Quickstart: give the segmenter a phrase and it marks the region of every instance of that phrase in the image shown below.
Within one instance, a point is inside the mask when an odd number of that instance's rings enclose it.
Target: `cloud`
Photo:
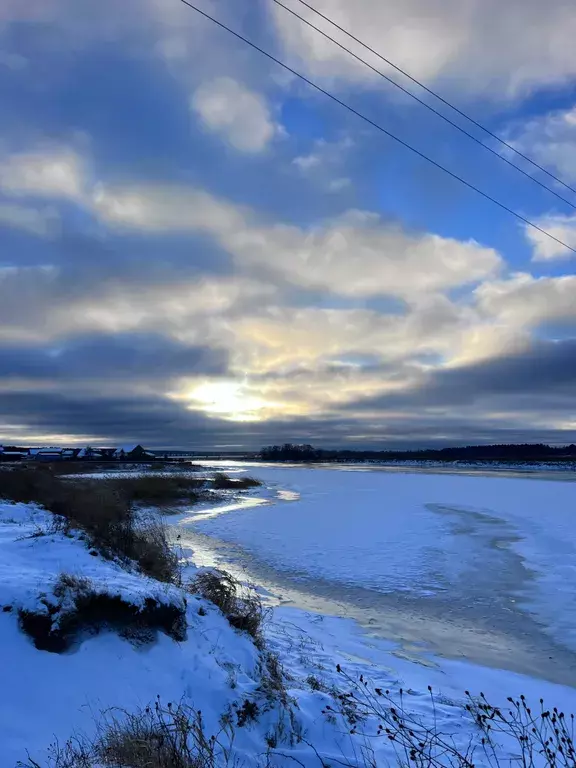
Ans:
[[[19,205],[4,203],[0,203],[0,226],[15,228],[36,236],[48,238],[56,236],[59,230],[60,219],[56,210],[52,207],[36,208]]]
[[[576,105],[568,109],[552,112],[533,118],[528,122],[515,127],[510,133],[509,139],[517,149],[546,167],[552,169],[554,173],[569,183],[576,183]]]
[[[563,260],[573,258],[576,254],[568,248],[553,240],[549,237],[531,227],[525,226],[525,233],[528,239],[532,243],[534,250],[533,260],[538,261]],[[576,215],[546,215],[536,221],[539,227],[548,232],[556,238],[572,248],[576,249]]]
[[[341,309],[277,307],[246,314],[236,321],[237,342],[247,347],[253,354],[251,368],[266,371],[329,363],[345,364],[347,355],[371,356],[379,362],[413,359],[429,354],[447,355],[464,330],[474,322],[474,315],[465,309],[458,308],[446,299],[437,297],[399,314],[387,314],[363,309]]]
[[[275,134],[275,127],[265,100],[263,96],[249,90],[240,83],[230,77],[222,77],[204,83],[197,88],[191,100],[191,106],[207,130],[215,133],[237,150],[248,153],[258,153],[263,151],[271,142]]]
[[[261,267],[302,288],[325,290],[351,297],[390,295],[407,298],[424,293],[441,291],[476,282],[497,272],[503,264],[497,252],[471,241],[465,242],[429,234],[407,233],[400,225],[384,222],[375,213],[351,210],[335,219],[308,229],[282,224],[262,224],[247,210],[196,190],[167,187],[142,187],[130,189],[102,189],[96,197],[95,210],[103,221],[113,225],[152,232],[208,232],[233,256],[239,267]]]
[[[537,328],[544,323],[557,321],[576,322],[576,276],[546,277],[536,278],[526,273],[518,273],[509,279],[484,283],[476,289],[475,294],[479,310],[508,328]]]
[[[100,185],[95,190],[93,198],[94,213],[108,226],[153,233],[228,232],[244,226],[244,215],[242,209],[224,201],[218,199],[203,191],[184,186],[180,187],[172,185],[146,185],[122,188]]]
[[[293,159],[292,163],[302,175],[315,181],[329,191],[334,192],[339,192],[351,185],[351,179],[342,175],[342,167],[350,152],[355,147],[355,143],[347,134],[338,140],[330,142],[320,138],[314,142],[312,149],[308,154],[300,155]]]
[[[529,348],[517,354],[510,354],[469,365],[431,371],[423,374],[419,383],[410,388],[349,404],[349,408],[359,408],[372,411],[409,407],[413,408],[446,407],[454,413],[462,406],[474,406],[478,408],[477,414],[502,412],[503,420],[514,412],[538,411],[542,417],[548,414],[569,413],[576,405],[576,338],[562,341],[534,341]]]
[[[184,274],[181,269],[156,270],[150,265],[140,262],[135,269],[122,272],[122,252],[115,251],[117,270],[111,262],[100,272],[98,264],[94,269],[89,261],[64,266],[14,267],[0,269],[0,340],[44,342],[68,337],[72,333],[124,333],[138,331],[162,332],[187,343],[208,343],[210,339],[230,338],[232,319],[248,307],[275,300],[277,290],[274,285],[244,277]]]
[[[79,201],[83,198],[84,172],[81,160],[74,152],[65,150],[40,150],[30,153],[12,154],[0,160],[0,189],[6,194],[17,196],[29,196],[67,198]]]
[[[227,355],[225,351],[201,346],[192,346],[181,343],[160,334],[148,333],[121,333],[71,337],[54,344],[17,346],[12,344],[0,346],[0,379],[12,378],[25,379],[48,379],[59,383],[82,380],[92,387],[98,387],[98,382],[129,381],[133,387],[134,380],[147,383],[165,381],[182,376],[221,375],[227,372]]]
[[[496,252],[472,242],[465,243],[435,235],[408,233],[399,225],[383,222],[376,213],[351,210],[337,218],[306,230],[286,225],[248,229],[226,235],[222,242],[241,262],[261,265],[276,271],[295,284],[304,288],[325,290],[349,297],[365,297],[381,295],[396,296],[407,300],[420,294],[441,291],[478,281],[498,271],[502,261]]]
[[[520,96],[538,88],[565,83],[576,74],[576,61],[570,52],[576,29],[572,3],[567,0],[552,0],[544,5],[538,0],[510,0],[504,5],[498,0],[396,0],[384,3],[361,0],[351,5],[345,0],[319,0],[313,5],[330,18],[407,71],[430,84],[444,79],[447,87],[480,93],[490,98]],[[274,4],[269,11],[285,53],[292,60],[297,59],[308,75],[348,86],[363,85],[382,87],[383,81],[328,40]],[[289,6],[376,67],[395,77],[399,77],[381,61],[304,7],[291,0]]]

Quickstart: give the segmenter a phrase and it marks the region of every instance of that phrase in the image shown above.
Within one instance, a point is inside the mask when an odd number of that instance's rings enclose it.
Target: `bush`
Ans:
[[[186,628],[185,606],[160,602],[148,596],[142,608],[119,596],[97,591],[95,585],[85,578],[65,573],[58,578],[53,590],[55,601],[44,600],[45,610],[36,612],[22,609],[18,613],[21,629],[32,638],[37,649],[59,653],[67,650],[81,633],[87,631],[96,633],[104,628],[113,629],[123,636],[136,640],[150,639],[150,631],[161,630],[178,640],[184,640]]]
[[[166,526],[160,518],[150,519],[142,526],[134,529],[131,546],[127,553],[128,557],[136,561],[143,573],[159,581],[179,585],[181,581],[181,570],[178,556],[170,544]]]
[[[237,490],[244,490],[260,486],[263,484],[258,480],[249,476],[237,478],[232,478],[224,473],[219,472],[214,475],[212,482],[214,489],[219,490],[228,490],[232,489]]]
[[[201,712],[181,702],[177,705],[168,704],[163,706],[159,697],[153,706],[148,706],[134,713],[122,712],[115,715],[108,715],[98,728],[97,736],[93,739],[78,737],[71,739],[62,747],[55,743],[49,750],[48,768],[173,768],[214,768],[228,765],[235,732],[231,724],[224,724],[219,734],[210,737],[206,735]],[[42,768],[38,762],[30,758],[26,763],[19,763],[20,768]]]
[[[337,670],[342,678],[342,688],[333,692],[335,707],[327,706],[323,713],[330,719],[339,716],[351,734],[363,736],[367,745],[378,739],[388,739],[395,751],[399,765],[413,765],[419,768],[472,768],[480,763],[495,767],[511,765],[513,761],[523,766],[550,768],[570,768],[576,764],[576,751],[574,745],[574,715],[567,716],[556,708],[547,710],[541,698],[537,707],[530,707],[525,697],[508,698],[509,708],[497,707],[490,704],[482,693],[476,698],[466,691],[467,703],[463,709],[455,709],[455,721],[452,729],[444,723],[441,729],[436,720],[436,706],[439,702],[429,685],[430,704],[434,717],[432,723],[407,709],[403,689],[396,694],[371,685],[361,674],[359,679],[352,678],[337,664]],[[462,732],[462,715],[468,712],[470,725],[474,727],[469,735]],[[499,743],[499,737],[504,737],[504,744]]]
[[[0,471],[0,497],[20,502],[36,502],[60,517],[64,525],[82,530],[87,534],[93,546],[106,556],[136,561],[144,574],[165,582],[178,583],[179,577],[178,559],[169,544],[165,527],[157,520],[144,525],[139,524],[131,498],[120,483],[89,480],[68,480],[57,477],[43,468],[32,468],[6,471]]]
[[[229,573],[215,569],[201,572],[186,585],[189,592],[200,595],[211,602],[219,608],[232,626],[251,635],[258,646],[262,646],[262,632],[267,613],[262,604],[261,598],[254,588],[250,586],[244,586]]]
[[[16,502],[28,503],[33,502],[47,506],[62,492],[62,481],[55,477],[41,465],[37,468],[0,468],[0,497]]]

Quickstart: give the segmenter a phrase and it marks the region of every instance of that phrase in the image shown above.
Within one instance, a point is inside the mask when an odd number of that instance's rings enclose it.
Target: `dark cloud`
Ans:
[[[89,396],[64,385],[61,392],[19,392],[0,393],[0,412],[11,415],[0,427],[0,441],[11,441],[11,425],[26,424],[28,435],[77,435],[91,441],[110,444],[137,441],[155,448],[206,450],[227,446],[245,450],[257,450],[265,444],[287,442],[307,442],[327,447],[371,448],[378,451],[389,448],[403,449],[477,443],[533,442],[566,443],[576,441],[576,433],[550,429],[536,430],[525,425],[530,422],[511,419],[504,426],[498,420],[481,417],[451,418],[443,414],[422,414],[400,420],[383,417],[362,421],[357,418],[338,415],[322,418],[294,418],[255,423],[232,422],[187,409],[184,404],[158,396],[109,397]]]
[[[189,409],[184,402],[172,400],[161,394],[126,394],[130,386],[190,373],[224,374],[226,359],[220,351],[199,347],[185,347],[158,335],[130,335],[87,337],[70,341],[52,357],[48,348],[5,348],[0,351],[0,377],[13,376],[28,379],[28,390],[0,393],[0,411],[8,415],[0,429],[0,440],[9,441],[13,425],[26,425],[26,434],[74,435],[111,443],[136,440],[153,447],[205,449],[226,446],[255,450],[266,444],[282,442],[308,442],[329,447],[388,448],[439,447],[456,444],[542,441],[562,444],[576,440],[576,431],[533,427],[545,417],[573,411],[576,405],[576,340],[555,343],[541,342],[522,354],[434,373],[419,387],[355,403],[323,417],[278,418],[264,422],[234,422]],[[508,414],[503,418],[485,415],[497,407]],[[43,390],[39,380],[51,380],[51,391]],[[98,389],[98,380],[107,381],[107,388]],[[85,381],[89,387],[75,386],[78,381]]]
[[[390,409],[400,407],[468,406],[487,402],[498,403],[511,411],[521,408],[529,410],[565,409],[569,405],[576,410],[576,338],[562,341],[538,341],[523,353],[495,358],[470,365],[437,370],[424,377],[419,385],[401,391],[361,400],[348,405],[347,409],[364,410]]]
[[[100,379],[110,380],[139,379],[143,381],[166,380],[176,377],[199,375],[221,375],[227,372],[228,355],[226,351],[202,346],[188,346],[158,334],[146,333],[116,334],[84,336],[45,346],[33,345],[0,347],[0,378],[45,379],[61,382],[82,379],[93,381]]]

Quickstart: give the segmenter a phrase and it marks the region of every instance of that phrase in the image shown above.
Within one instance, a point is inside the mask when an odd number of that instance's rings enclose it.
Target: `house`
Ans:
[[[19,461],[26,457],[27,452],[25,448],[21,448],[14,446],[0,446],[0,461]]]
[[[155,458],[154,454],[147,451],[139,444],[132,444],[118,447],[114,453],[114,457],[118,459],[138,460],[145,459],[151,459]]]
[[[15,451],[4,449],[0,454],[0,461],[20,461],[24,458],[26,454],[21,451]]]
[[[99,449],[93,448],[91,446],[87,446],[79,450],[77,454],[77,458],[82,459],[102,459],[103,457],[102,453]]]
[[[41,448],[33,448],[29,449],[28,454],[29,457],[36,461],[51,462],[55,461],[70,460],[75,459],[78,453],[78,449],[51,447],[43,447]]]
[[[34,459],[36,461],[48,462],[63,461],[63,453],[62,449],[41,449],[35,454]]]

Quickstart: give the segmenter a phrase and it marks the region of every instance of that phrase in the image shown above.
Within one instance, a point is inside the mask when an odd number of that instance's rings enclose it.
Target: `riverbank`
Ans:
[[[48,744],[56,738],[61,747],[73,732],[89,740],[106,731],[106,713],[117,713],[122,739],[127,723],[150,723],[150,713],[174,723],[174,712],[183,713],[194,734],[217,739],[205,765],[225,768],[232,761],[282,767],[295,763],[311,768],[334,762],[357,767],[395,764],[400,757],[378,726],[389,721],[389,706],[398,706],[430,751],[441,750],[435,734],[447,734],[461,758],[471,739],[481,752],[480,733],[464,708],[471,703],[464,691],[483,692],[502,708],[508,696],[525,695],[536,704],[540,698],[567,711],[576,709],[575,689],[553,683],[552,665],[523,675],[506,665],[474,663],[471,653],[448,652],[450,643],[462,638],[462,618],[421,613],[426,601],[442,599],[446,569],[432,568],[434,557],[399,558],[358,556],[359,539],[352,536],[355,527],[371,545],[404,546],[404,556],[417,553],[423,542],[453,555],[491,552],[496,564],[508,564],[512,581],[518,576],[509,558],[517,537],[511,522],[457,506],[429,504],[419,515],[421,524],[411,536],[407,488],[381,496],[383,481],[398,483],[398,475],[326,470],[320,483],[314,470],[299,469],[297,478],[262,470],[263,488],[237,493],[240,485],[233,482],[216,504],[201,500],[181,514],[164,516],[180,566],[181,585],[163,584],[142,575],[139,564],[100,555],[82,532],[58,525],[55,516],[33,504],[0,504],[0,590],[4,610],[0,615],[0,640],[10,664],[3,678],[5,695],[0,710],[0,763],[11,768],[18,759],[26,767],[61,768]],[[259,579],[259,591],[272,612],[258,641],[237,630],[215,605],[186,586],[206,566],[227,564],[241,580],[260,575],[250,569],[257,563],[277,573],[276,582]],[[168,625],[120,627],[116,618],[90,615],[86,626],[66,618],[104,596],[108,605],[120,596],[128,608],[122,615],[133,621],[151,598],[174,605],[182,617],[174,635]],[[20,611],[32,607],[75,631],[65,650],[41,650],[22,630]],[[335,560],[345,578],[324,580],[332,594],[317,591],[322,580],[304,567],[292,572],[285,557],[299,550],[302,564],[325,570],[335,555],[330,525],[351,552],[340,549]],[[375,498],[396,513],[396,527],[387,525],[385,542],[376,529]],[[243,533],[241,545],[231,536],[217,539],[201,529],[221,525]],[[351,704],[350,695],[378,697],[389,692],[373,712],[361,714],[367,701]],[[484,633],[485,648],[501,653],[506,634]],[[385,612],[366,602],[378,593],[388,601],[388,625],[378,624]],[[383,592],[381,579],[399,579],[406,589]],[[417,600],[410,618],[397,599]],[[265,541],[268,555],[257,560],[251,550]],[[506,741],[499,752],[505,761],[512,754]],[[362,620],[345,612],[353,606],[365,615]],[[478,646],[482,635],[476,624],[470,628]],[[315,514],[317,508],[331,511],[330,521]],[[376,582],[357,586],[369,573]],[[535,661],[534,648],[528,648],[527,660]],[[571,666],[558,656],[555,667]],[[198,710],[202,710],[202,727],[198,732]],[[510,655],[522,658],[517,644]],[[90,757],[89,768],[101,767]],[[445,654],[434,652],[435,641]],[[449,633],[436,631],[445,624]],[[307,593],[309,604],[299,602]]]

